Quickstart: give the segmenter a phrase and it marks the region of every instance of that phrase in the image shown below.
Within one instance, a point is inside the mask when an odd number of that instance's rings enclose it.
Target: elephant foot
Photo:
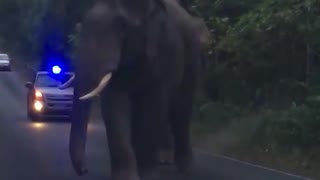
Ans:
[[[162,165],[170,165],[174,163],[174,153],[172,151],[168,150],[163,150],[159,152],[159,163]]]
[[[82,176],[88,173],[88,169],[87,169],[82,157],[78,151],[75,151],[75,150],[71,148],[71,149],[72,154],[71,152],[70,154],[72,165],[75,171],[78,176]]]
[[[72,162],[73,164],[74,169],[76,173],[78,176],[82,176],[88,173],[88,169],[81,163],[79,162]]]
[[[181,157],[181,156],[175,159],[178,172],[182,174],[185,174],[190,172],[192,168],[193,159],[192,158],[192,154],[188,154],[186,155]]]
[[[192,168],[192,163],[190,162],[184,162],[186,163],[179,162],[178,164],[177,162],[177,166],[176,164],[178,172],[183,175],[183,174],[187,174],[187,173],[191,172]]]
[[[78,167],[80,168],[76,170],[77,174],[80,176],[82,176],[88,173],[88,169],[84,167]]]

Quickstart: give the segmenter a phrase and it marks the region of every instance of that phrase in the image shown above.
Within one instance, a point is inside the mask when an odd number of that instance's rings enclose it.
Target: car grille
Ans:
[[[50,101],[71,101],[73,97],[73,95],[46,95],[47,99]]]

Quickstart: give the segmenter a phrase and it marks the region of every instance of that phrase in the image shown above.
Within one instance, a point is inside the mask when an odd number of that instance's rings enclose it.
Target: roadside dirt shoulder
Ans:
[[[262,149],[258,147],[251,144],[249,139],[253,137],[252,128],[248,128],[255,122],[249,121],[244,124],[240,124],[237,122],[230,124],[228,127],[221,129],[214,133],[205,135],[200,138],[195,138],[194,142],[194,146],[210,154],[217,154],[258,165],[294,174],[312,178],[316,179],[320,179],[319,164],[316,157],[312,157],[315,159],[310,159],[311,155],[305,154],[301,152],[296,154],[292,153],[285,154],[277,151],[272,151],[268,149]]]

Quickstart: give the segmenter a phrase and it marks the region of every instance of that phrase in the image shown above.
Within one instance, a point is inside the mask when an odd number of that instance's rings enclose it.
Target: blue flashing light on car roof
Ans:
[[[62,70],[59,66],[56,65],[52,67],[52,72],[55,74],[60,74]]]

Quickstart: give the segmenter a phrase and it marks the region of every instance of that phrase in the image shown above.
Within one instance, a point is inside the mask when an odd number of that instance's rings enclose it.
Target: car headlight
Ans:
[[[43,102],[37,100],[35,101],[33,106],[36,111],[41,111],[43,108]]]
[[[36,90],[35,93],[35,97],[39,98],[42,97],[42,93],[40,91]]]

